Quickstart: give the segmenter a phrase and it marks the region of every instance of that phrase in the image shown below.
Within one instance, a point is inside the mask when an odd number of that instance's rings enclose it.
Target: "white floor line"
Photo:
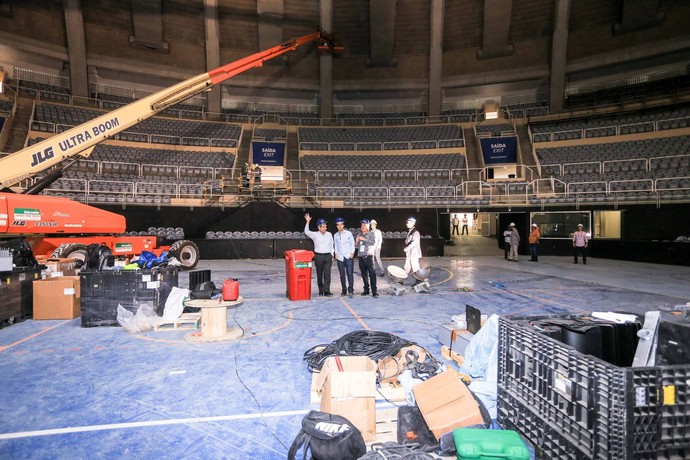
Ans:
[[[280,417],[306,414],[309,410],[297,410],[293,411],[288,411],[231,415],[159,420],[125,423],[108,424],[39,430],[0,434],[0,440],[46,436],[64,434],[132,428],[155,426],[202,423],[222,421],[250,419],[266,417]]]

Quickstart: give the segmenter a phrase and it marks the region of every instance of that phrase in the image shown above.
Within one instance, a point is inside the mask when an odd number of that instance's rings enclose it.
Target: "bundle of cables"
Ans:
[[[354,331],[344,335],[330,344],[324,344],[313,347],[304,353],[304,359],[307,363],[309,371],[313,373],[320,372],[327,358],[333,356],[367,356],[376,362],[380,359],[397,354],[401,348],[416,344],[392,334],[378,331],[369,331],[361,330],[359,331]]]

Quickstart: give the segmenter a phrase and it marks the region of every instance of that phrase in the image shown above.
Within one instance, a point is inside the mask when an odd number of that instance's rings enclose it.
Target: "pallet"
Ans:
[[[454,351],[450,350],[446,346],[442,346],[441,349],[441,355],[444,359],[453,361],[459,365],[460,365],[461,367],[464,362],[464,356],[460,355]]]
[[[376,439],[373,441],[366,444],[369,451],[372,443],[397,442],[397,423],[398,407],[392,407],[388,408],[376,409]]]
[[[174,331],[195,330],[199,328],[201,320],[201,313],[183,313],[178,319],[172,322],[163,323],[154,327],[154,331]]]

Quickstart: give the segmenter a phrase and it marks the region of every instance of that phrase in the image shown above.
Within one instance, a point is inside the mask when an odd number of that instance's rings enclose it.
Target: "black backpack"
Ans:
[[[288,453],[288,460],[295,460],[297,451],[302,448],[304,459],[310,458],[307,456],[308,450],[314,460],[354,460],[366,454],[366,446],[359,430],[344,417],[337,415],[313,410],[306,414],[302,421],[302,428],[296,437]]]
[[[114,264],[114,257],[110,248],[103,243],[94,243],[88,245],[86,249],[86,255],[85,268],[92,270],[102,270],[107,267],[112,267]]]

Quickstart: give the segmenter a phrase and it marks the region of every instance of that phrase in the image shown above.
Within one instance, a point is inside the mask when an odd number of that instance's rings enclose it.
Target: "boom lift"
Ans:
[[[159,254],[168,249],[185,268],[194,268],[199,260],[199,248],[191,241],[183,240],[175,242],[172,246],[158,246],[156,236],[121,235],[127,230],[124,216],[80,203],[66,198],[0,192],[0,237],[24,237],[29,242],[35,255],[84,258],[87,244],[105,242],[116,256],[136,255],[145,250]],[[0,191],[76,155],[88,157],[96,145],[178,103],[210,89],[223,81],[248,70],[262,66],[264,62],[284,54],[312,41],[323,40],[323,33],[316,32],[286,42],[189,79],[117,109],[0,159]],[[38,194],[41,186],[25,191]]]

